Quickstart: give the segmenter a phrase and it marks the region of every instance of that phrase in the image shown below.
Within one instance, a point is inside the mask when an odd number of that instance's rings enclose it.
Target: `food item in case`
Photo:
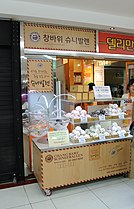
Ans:
[[[104,135],[106,139],[110,139],[111,137],[110,133],[106,131],[105,133],[104,131]]]
[[[81,122],[81,118],[83,117],[87,118],[87,121],[89,117],[90,118],[92,117],[87,113],[88,112],[80,107],[82,106],[78,106],[73,110],[72,109],[71,113],[68,113],[65,115],[67,119],[68,117],[71,121],[80,123]]]

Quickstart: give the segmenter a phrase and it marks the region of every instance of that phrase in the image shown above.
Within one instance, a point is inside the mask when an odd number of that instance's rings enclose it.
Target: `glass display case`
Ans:
[[[93,103],[89,102],[88,110],[87,112],[84,108],[83,103],[75,102],[70,103],[70,111],[66,115],[67,118],[70,118],[69,132],[70,132],[69,136],[72,143],[93,142],[97,141],[98,142],[102,140],[104,141],[118,139],[127,138],[132,137],[130,133],[129,127],[132,122],[132,103],[128,105],[125,104],[125,106],[121,106],[121,99],[110,99],[112,100],[94,101]]]
[[[95,101],[95,105],[91,106],[89,102],[88,112],[83,109],[83,102],[67,101],[66,106],[61,103],[61,107],[65,108],[66,112],[64,112],[64,119],[67,118],[67,121],[71,121],[68,126],[70,142],[66,145],[62,146],[53,147],[46,144],[39,143],[38,139],[36,138],[33,139],[33,157],[34,173],[41,188],[45,191],[46,195],[51,195],[51,189],[64,186],[93,180],[115,175],[131,173],[131,148],[133,136],[130,133],[129,128],[132,121],[132,111],[130,113],[130,105],[128,112],[126,107],[125,109],[120,106],[121,99],[112,99],[108,101]],[[131,110],[132,110],[133,104],[131,104]]]

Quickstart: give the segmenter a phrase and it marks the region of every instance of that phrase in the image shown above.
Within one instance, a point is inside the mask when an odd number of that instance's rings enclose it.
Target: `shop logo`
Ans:
[[[111,154],[113,156],[117,155],[117,150],[116,149],[112,149]]]
[[[123,150],[123,148],[119,145],[120,146],[116,146],[116,147],[112,149],[111,154],[111,156],[116,156],[119,152]]]
[[[38,68],[42,68],[43,66],[43,64],[42,63],[38,63],[37,66]]]
[[[53,158],[53,156],[52,155],[48,155],[45,157],[45,161],[48,163],[52,162]]]
[[[40,40],[40,36],[39,33],[35,32],[32,32],[30,35],[30,37],[31,41],[36,42],[38,42]]]

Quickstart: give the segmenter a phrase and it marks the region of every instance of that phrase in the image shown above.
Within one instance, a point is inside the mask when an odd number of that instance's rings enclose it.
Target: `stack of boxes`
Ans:
[[[71,85],[70,88],[70,92],[68,93],[74,96],[75,96],[77,101],[83,101],[94,100],[94,94],[93,92],[89,92],[89,88],[88,85]]]

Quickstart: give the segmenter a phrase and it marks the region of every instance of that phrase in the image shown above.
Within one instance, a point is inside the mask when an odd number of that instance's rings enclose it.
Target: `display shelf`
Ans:
[[[79,146],[79,147],[83,146],[92,145],[99,144],[103,143],[116,142],[124,140],[132,140],[133,138],[133,136],[131,135],[128,136],[120,138],[119,137],[117,138],[113,138],[102,140],[94,140],[89,142],[77,143],[73,143],[71,142],[67,145],[60,146],[54,147],[49,147],[49,144],[43,144],[38,142],[38,138],[34,138],[32,139],[34,144],[36,145],[39,150],[44,151],[60,150],[70,148],[74,148]]]
[[[69,130],[69,137],[71,142],[74,143],[78,143],[78,144],[82,142],[86,143],[87,142],[96,140],[99,141],[97,139],[105,141],[106,142],[110,137],[110,141],[113,138],[121,138],[125,136],[129,135],[129,127],[131,123],[132,119],[129,114],[123,111],[117,103],[117,102],[121,100],[117,98],[114,98],[114,100],[103,100],[104,102],[100,104],[96,103],[96,105],[90,106],[88,110],[89,110],[87,115],[87,112],[80,106],[75,106],[77,107],[65,116],[70,117],[70,125],[68,126]]]
[[[113,121],[111,120],[116,121],[129,120],[131,120],[131,117],[127,117],[123,119],[117,118],[115,118],[111,119],[113,118],[110,119],[100,120],[96,118],[97,119],[89,120],[88,122],[88,120],[84,122],[80,121],[79,122],[75,122],[75,120],[73,121],[74,120],[70,120],[70,123],[73,125],[86,124],[97,123],[102,122]]]
[[[82,72],[74,72],[74,74],[82,74]]]
[[[70,90],[70,86],[79,84],[83,84],[82,83],[84,77],[83,72],[83,60],[73,59],[68,59],[68,64],[67,62],[64,66],[65,78],[65,84],[67,84],[68,88],[69,92]]]
[[[70,103],[76,104],[79,103],[84,103],[97,102],[95,103],[100,102],[120,102],[124,100],[125,99],[120,98],[116,98],[114,97],[110,99],[106,99],[94,100],[96,99],[92,100],[83,100],[85,101],[81,100],[69,100],[68,98],[67,102]],[[63,101],[64,101],[64,100],[63,99]]]

